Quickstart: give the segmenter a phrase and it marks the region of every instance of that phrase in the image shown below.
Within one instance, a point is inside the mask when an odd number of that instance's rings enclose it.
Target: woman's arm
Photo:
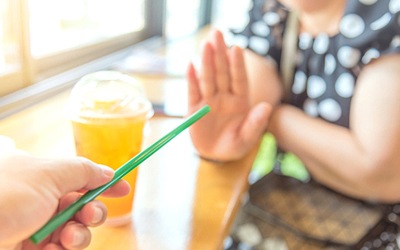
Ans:
[[[314,178],[338,191],[360,198],[392,202],[400,200],[400,139],[400,55],[390,55],[379,59],[364,68],[358,79],[356,91],[352,101],[350,116],[350,129],[343,128],[306,115],[300,110],[291,106],[283,105],[275,109],[270,120],[269,130],[276,136],[278,142],[283,149],[294,153],[301,158]]]
[[[249,92],[251,105],[254,105],[260,102],[264,101],[270,104],[274,107],[280,103],[283,93],[282,84],[275,64],[270,60],[260,56],[249,50],[245,50],[244,53],[245,64],[247,72],[249,72],[248,76]]]

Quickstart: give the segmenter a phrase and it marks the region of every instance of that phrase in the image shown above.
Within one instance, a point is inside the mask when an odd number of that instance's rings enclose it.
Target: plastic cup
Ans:
[[[141,151],[145,124],[154,113],[150,102],[145,96],[143,88],[134,78],[115,71],[100,71],[85,76],[79,80],[72,90],[67,108],[72,125],[75,142],[76,154],[87,158],[97,163],[106,165],[116,169]],[[138,171],[137,168],[123,178],[131,184],[131,190],[129,194],[121,198],[111,198],[99,197],[98,199],[104,202],[108,209],[107,225],[122,225],[130,222]]]

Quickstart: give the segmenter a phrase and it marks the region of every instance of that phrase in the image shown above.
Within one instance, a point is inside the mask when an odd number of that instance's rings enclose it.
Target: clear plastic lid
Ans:
[[[144,115],[148,118],[153,115],[153,110],[150,101],[146,98],[143,86],[134,78],[116,71],[101,71],[89,74],[81,78],[72,89],[67,107],[67,113],[72,120],[89,118],[92,119],[104,119],[131,116],[139,116]]]

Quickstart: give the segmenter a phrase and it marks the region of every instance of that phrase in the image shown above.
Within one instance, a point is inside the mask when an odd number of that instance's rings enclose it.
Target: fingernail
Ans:
[[[97,224],[101,222],[103,218],[103,212],[100,208],[96,207],[95,206],[94,213],[92,221],[93,224]]]
[[[73,236],[73,238],[72,245],[76,247],[77,247],[81,246],[84,242],[85,238],[83,234],[79,232],[75,232]]]
[[[104,165],[100,165],[103,170],[103,174],[107,177],[113,177],[114,175],[114,171],[113,169],[109,167]]]

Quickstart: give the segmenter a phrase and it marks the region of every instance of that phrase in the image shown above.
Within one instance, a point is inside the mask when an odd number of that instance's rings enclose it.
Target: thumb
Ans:
[[[106,166],[97,164],[85,158],[81,157],[74,158],[66,159],[61,159],[56,162],[53,160],[48,160],[48,174],[50,175],[50,179],[54,182],[53,184],[57,187],[61,195],[63,195],[69,192],[85,189],[90,190],[98,187],[107,183],[113,178],[114,174],[114,170]]]
[[[243,138],[245,145],[254,145],[265,131],[268,123],[272,108],[271,105],[265,102],[262,102],[253,107],[248,114],[245,120],[241,129],[241,137]]]

